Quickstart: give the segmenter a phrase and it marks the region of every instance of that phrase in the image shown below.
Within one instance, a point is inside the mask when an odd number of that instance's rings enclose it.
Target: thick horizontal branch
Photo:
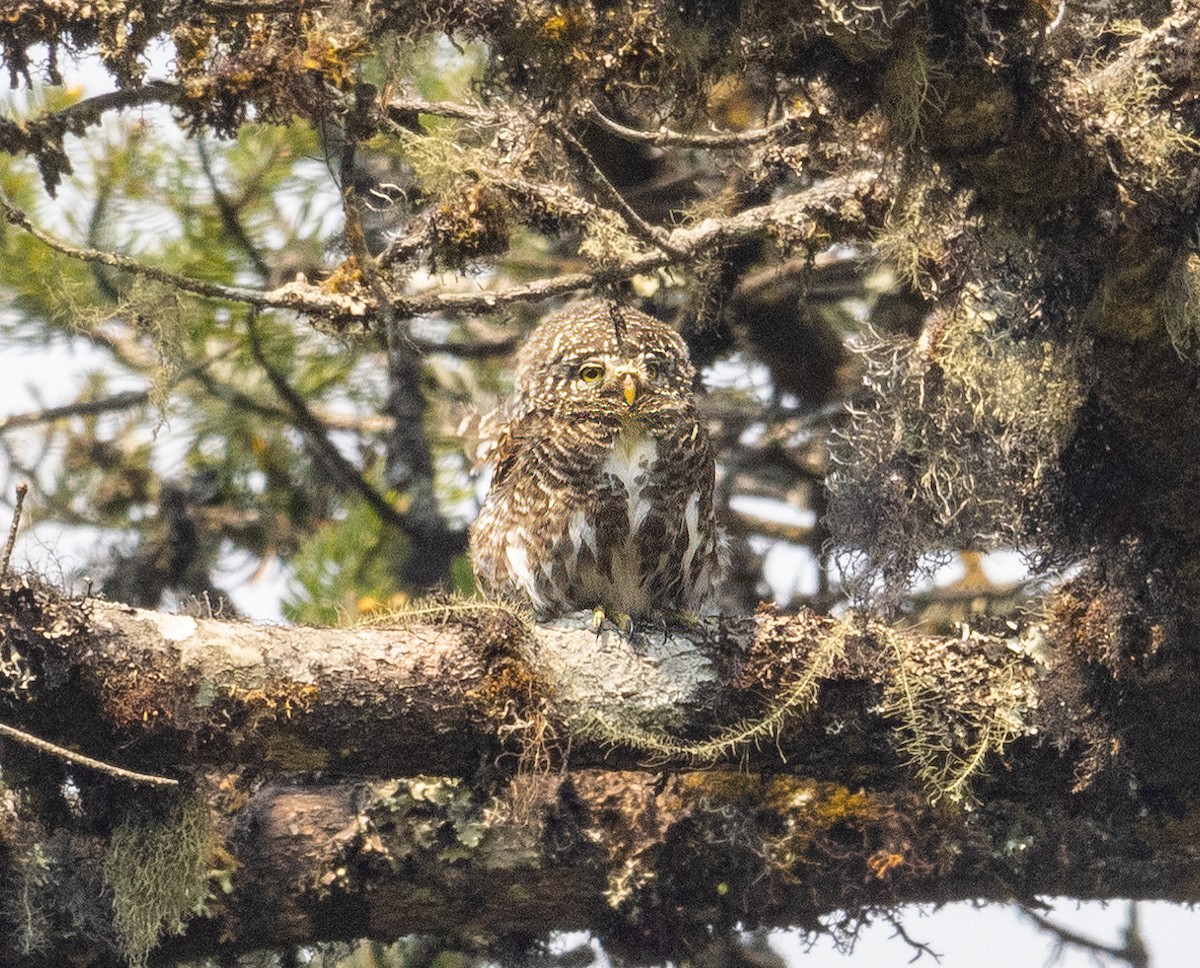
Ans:
[[[1188,827],[1159,813],[1174,795],[1140,799],[1122,773],[1077,792],[1079,743],[1069,730],[1098,714],[1067,687],[1077,671],[1059,652],[1082,625],[1072,612],[1057,626],[1031,626],[1002,638],[969,631],[954,639],[899,631],[859,618],[772,614],[713,620],[687,632],[647,628],[631,639],[611,629],[596,637],[581,615],[534,627],[505,607],[483,603],[429,604],[381,625],[345,629],[277,628],[142,611],[114,603],[64,600],[42,587],[9,580],[1,598],[10,699],[2,715],[23,729],[127,768],[174,775],[206,796],[221,900],[169,946],[178,954],[362,936],[387,938],[456,926],[482,933],[587,928],[615,941],[639,943],[647,924],[664,951],[715,924],[815,924],[821,914],[978,897],[1026,900],[1039,893],[1092,897],[1141,896],[1194,900],[1200,871]],[[106,847],[95,832],[44,830],[13,800],[5,828],[35,838],[55,876],[22,881],[19,833],[0,856],[0,883],[28,883],[42,909],[80,901],[70,886],[94,881]],[[89,817],[90,831],[109,829],[136,807],[130,796],[96,798],[113,816]],[[30,775],[59,789],[53,757],[39,758],[31,769],[6,759],[6,780]],[[83,790],[124,781],[66,764]],[[105,891],[92,887],[88,904],[109,904]]]
[[[596,637],[582,616],[535,627],[507,608],[485,603],[456,603],[411,609],[391,627],[370,625],[344,629],[278,628],[151,612],[97,600],[66,601],[16,585],[4,585],[3,609],[14,659],[7,673],[23,701],[2,712],[10,725],[123,767],[174,775],[209,766],[253,768],[287,773],[314,769],[379,776],[431,773],[465,776],[501,755],[555,763],[569,746],[571,766],[651,762],[708,763],[722,757],[779,765],[781,753],[794,768],[830,778],[895,774],[910,757],[909,776],[954,797],[1006,743],[1038,731],[1038,691],[1043,672],[1031,643],[974,636],[949,640],[896,632],[855,618],[831,619],[808,614],[712,620],[688,633],[649,627],[630,640],[612,630]],[[896,741],[898,728],[915,734],[916,740]],[[869,737],[870,757],[854,751]]]
[[[1101,818],[1077,814],[1061,799],[1045,798],[1034,813],[1005,801],[977,814],[933,809],[912,791],[868,791],[786,775],[765,776],[729,770],[665,775],[613,770],[577,770],[569,776],[524,777],[491,789],[427,776],[371,783],[353,782],[249,784],[207,777],[216,874],[225,888],[181,937],[163,939],[162,955],[172,959],[323,941],[468,931],[478,936],[588,929],[614,951],[630,945],[642,957],[676,957],[713,927],[818,926],[822,916],[838,910],[850,918],[901,905],[986,899],[1031,901],[1035,893],[1090,898],[1129,896],[1194,900],[1198,866],[1183,826],[1163,830],[1124,811]],[[55,914],[65,899],[62,884],[101,883],[98,867],[106,846],[99,836],[60,831],[41,842],[47,877],[31,882],[26,901],[34,911]],[[85,924],[104,924],[110,899],[103,890],[72,894],[70,915]],[[57,956],[70,949],[58,939]]]

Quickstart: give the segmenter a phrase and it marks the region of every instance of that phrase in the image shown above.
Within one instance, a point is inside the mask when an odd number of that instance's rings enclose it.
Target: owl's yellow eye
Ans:
[[[586,363],[580,366],[577,372],[578,378],[588,385],[593,385],[599,382],[604,376],[604,368],[600,363]]]

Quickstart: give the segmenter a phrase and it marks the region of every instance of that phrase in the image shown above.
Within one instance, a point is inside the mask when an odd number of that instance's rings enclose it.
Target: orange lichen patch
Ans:
[[[234,814],[244,808],[249,798],[247,793],[241,784],[241,774],[235,771],[229,773],[222,777],[218,785],[218,795],[217,802],[221,811],[226,814]]]
[[[714,769],[684,774],[679,779],[679,791],[681,799],[686,801],[697,797],[708,803],[720,803],[724,805],[749,807],[760,801],[765,780],[759,775],[735,770],[720,770]]]
[[[354,32],[331,30],[330,26],[311,14],[303,16],[305,48],[301,56],[301,64],[305,69],[319,73],[325,81],[340,89],[352,87],[355,82],[356,61],[370,52],[363,36]]]
[[[277,713],[287,719],[310,711],[316,703],[320,694],[319,687],[312,683],[281,682],[263,688],[240,690],[235,686],[229,686],[227,692],[231,698],[236,697],[241,705],[260,706],[264,709]]]
[[[863,879],[882,879],[902,865],[915,874],[928,873],[934,867],[930,861],[918,859],[920,838],[909,810],[891,798],[834,784],[782,778],[772,781],[762,802],[777,816],[776,832],[763,835],[763,852],[771,869],[787,879],[800,878],[805,868],[833,860],[844,862],[861,859]]]
[[[362,272],[354,256],[349,256],[338,264],[320,283],[320,287],[323,291],[334,294],[343,294],[355,291],[362,284]]]
[[[867,859],[868,866],[876,878],[883,879],[894,868],[901,866],[904,862],[903,855],[880,850]]]
[[[354,88],[358,63],[368,51],[360,24],[351,19],[315,13],[302,14],[298,25],[290,18],[272,18],[256,12],[242,16],[194,17],[174,29],[172,36],[176,49],[176,75],[184,95],[181,106],[193,125],[214,127],[219,133],[232,134],[246,118],[251,106],[262,119],[283,120],[295,115],[316,116],[331,102],[326,88],[344,91]]]

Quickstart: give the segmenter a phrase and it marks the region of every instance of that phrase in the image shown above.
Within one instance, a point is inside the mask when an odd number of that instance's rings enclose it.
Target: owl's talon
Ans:
[[[634,624],[632,616],[627,613],[621,612],[611,616],[607,614],[603,607],[596,607],[593,611],[589,626],[592,631],[598,636],[601,632],[606,620],[623,634],[627,636],[632,635]]]

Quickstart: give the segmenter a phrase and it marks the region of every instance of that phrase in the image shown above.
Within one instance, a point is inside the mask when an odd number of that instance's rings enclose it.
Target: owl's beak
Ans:
[[[632,374],[625,374],[623,383],[624,396],[629,406],[633,405],[637,392],[637,382],[635,378]]]

